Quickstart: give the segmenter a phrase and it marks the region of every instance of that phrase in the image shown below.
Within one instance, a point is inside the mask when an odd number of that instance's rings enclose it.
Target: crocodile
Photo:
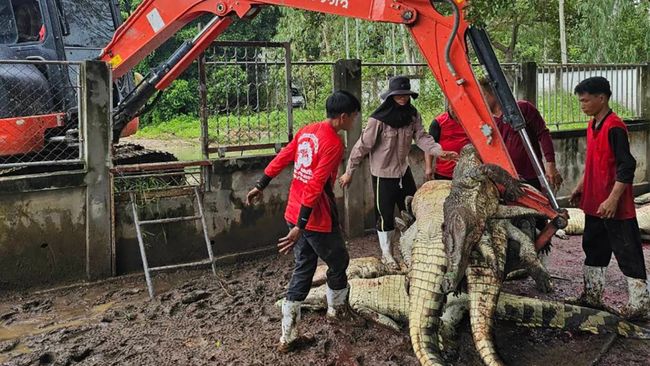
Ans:
[[[650,329],[636,325],[612,313],[596,309],[549,300],[537,299],[501,292],[498,297],[495,315],[498,320],[514,322],[519,326],[534,328],[546,328],[585,332],[593,334],[617,334],[625,338],[650,340]],[[350,279],[349,303],[354,310],[364,317],[390,329],[401,332],[408,322],[409,305],[408,278],[404,275],[388,275],[366,279]],[[305,310],[316,311],[327,309],[326,286],[322,285],[311,289],[302,306]],[[447,309],[450,305],[461,307],[461,312],[466,312],[469,307],[469,295],[465,293],[458,296],[452,295],[445,308],[442,322],[444,326]],[[281,306],[281,299],[275,305]]]
[[[409,293],[411,297],[409,316],[409,333],[414,351],[419,361],[424,365],[443,365],[439,353],[438,333],[446,292],[443,286],[448,263],[446,245],[443,241],[443,205],[452,188],[452,183],[447,181],[432,181],[424,184],[416,193],[412,202],[413,216],[417,219],[406,234],[412,241],[409,276]],[[498,205],[498,196],[495,207],[492,211],[492,218],[497,219],[509,219],[538,214],[533,210],[517,207],[509,207]],[[529,261],[537,261],[534,265],[541,266],[535,255]],[[409,245],[401,244],[402,249]],[[533,247],[532,241],[528,246]]]
[[[448,292],[456,290],[460,282],[464,277],[470,257],[470,252],[474,250],[485,230],[488,220],[522,217],[521,211],[531,211],[522,208],[500,205],[501,198],[497,185],[504,186],[504,191],[503,195],[506,201],[514,201],[523,195],[522,183],[511,176],[502,167],[492,164],[482,164],[474,147],[468,144],[461,149],[459,161],[454,171],[451,191],[444,203],[444,223],[443,234],[447,257],[447,273],[445,277],[445,290]],[[544,268],[534,252],[522,252],[521,260],[525,262],[530,267],[532,276],[541,291],[548,292],[552,289],[550,277]],[[514,225],[507,227],[511,233],[518,231]]]
[[[364,257],[360,258],[357,258],[349,263],[346,272],[348,279],[357,278],[373,278],[390,274],[400,274],[402,270],[395,270],[384,264],[379,258],[373,257]],[[327,265],[324,264],[317,267],[312,280],[312,286],[318,286],[324,284],[327,278],[326,274],[328,269]]]

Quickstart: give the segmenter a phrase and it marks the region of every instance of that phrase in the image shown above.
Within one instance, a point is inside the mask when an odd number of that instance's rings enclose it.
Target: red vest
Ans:
[[[449,113],[444,113],[436,117],[436,120],[440,127],[440,132],[439,143],[444,151],[452,151],[460,153],[460,151],[466,144],[471,143],[462,126],[456,121],[449,116]],[[454,161],[437,159],[436,162],[435,170],[438,175],[451,178],[456,164]]]
[[[590,120],[587,130],[587,148],[583,192],[580,206],[587,215],[596,216],[599,205],[607,199],[613,188],[616,181],[616,165],[615,156],[609,142],[609,132],[611,128],[617,127],[622,128],[627,132],[627,128],[624,122],[612,111],[605,119],[599,129],[593,130],[594,119]],[[636,217],[632,185],[628,184],[620,198],[614,219],[621,220]]]

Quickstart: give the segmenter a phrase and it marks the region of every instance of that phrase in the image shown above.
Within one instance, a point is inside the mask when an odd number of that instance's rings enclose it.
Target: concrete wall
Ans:
[[[259,254],[272,254],[278,238],[287,232],[283,217],[288,191],[291,168],[287,169],[271,183],[264,193],[264,203],[250,208],[244,205],[246,192],[253,186],[271,157],[251,157],[215,161],[213,165],[211,191],[205,193],[204,202],[209,234],[215,255],[217,256],[262,250]],[[208,257],[199,225],[194,223],[165,224],[164,229],[159,227],[148,227],[145,237],[148,247],[150,265],[160,265],[190,261]],[[553,134],[559,168],[565,179],[565,183],[559,192],[559,196],[568,195],[583,172],[586,138],[585,131],[571,131]],[[124,202],[116,201],[116,257],[118,274],[142,270],[130,207]],[[630,125],[631,150],[637,161],[635,183],[647,183],[647,160],[649,124]],[[191,213],[193,209],[192,201],[187,197],[171,197],[149,202],[142,212],[144,218],[161,211],[174,216]],[[372,230],[375,226],[373,195],[369,170],[365,169],[355,173],[354,179],[362,179],[364,183],[364,216],[357,219],[363,221],[366,230]],[[424,163],[422,151],[414,147],[409,156],[411,168],[418,186],[423,183],[423,169]],[[337,184],[335,190],[339,211],[343,212],[343,193]]]
[[[0,289],[19,287],[26,285],[44,285],[74,280],[83,279],[86,272],[86,213],[85,209],[86,189],[83,185],[83,173],[76,174],[52,174],[35,178],[0,180],[0,238]]]
[[[204,193],[204,208],[209,235],[214,253],[217,257],[238,253],[251,253],[242,257],[273,253],[278,238],[285,235],[287,231],[284,215],[292,167],[287,168],[281,175],[275,178],[265,190],[262,204],[249,207],[244,204],[248,192],[263,172],[264,167],[272,160],[272,156],[237,159],[218,160],[213,162],[210,192]],[[186,222],[173,224],[147,226],[144,240],[147,245],[149,264],[154,266],[186,262],[207,258],[207,252],[199,222]],[[131,210],[128,202],[116,199],[116,265],[118,274],[139,271],[142,267]],[[194,209],[193,201],[187,196],[160,198],[149,202],[140,210],[142,219],[157,217],[190,215]],[[341,213],[343,196],[341,189],[336,189],[337,204]]]

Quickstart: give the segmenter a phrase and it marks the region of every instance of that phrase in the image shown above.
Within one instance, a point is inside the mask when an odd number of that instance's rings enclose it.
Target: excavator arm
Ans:
[[[167,62],[153,72],[116,110],[114,121],[118,129],[139,112],[146,101],[157,91],[166,87],[235,20],[252,18],[264,6],[282,6],[373,21],[403,24],[408,28],[455,113],[484,162],[500,165],[514,177],[518,175],[482,95],[469,61],[466,38],[469,37],[476,48],[491,48],[484,32],[469,25],[464,19],[463,12],[467,5],[467,0],[174,0],[144,0],[134,13],[116,32],[112,40],[103,50],[100,59],[111,64],[116,78],[124,74],[189,22],[210,13],[215,17],[203,28],[195,38],[181,46]],[[523,120],[493,52],[479,52],[479,59],[484,63],[506,113],[505,119],[529,141],[522,124]],[[516,203],[538,210],[552,219],[556,228],[566,227],[566,217],[560,213],[552,193],[548,188],[548,198],[532,189]],[[443,16],[436,8],[436,3],[448,3],[453,10],[453,16]],[[543,186],[548,187],[536,156],[532,154]],[[545,236],[555,231],[550,225]]]

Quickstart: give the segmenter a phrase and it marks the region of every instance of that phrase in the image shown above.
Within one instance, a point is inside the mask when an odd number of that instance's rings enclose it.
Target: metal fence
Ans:
[[[46,171],[54,166],[83,164],[83,150],[80,143],[80,128],[77,110],[80,85],[79,77],[80,63],[55,61],[38,61],[0,60],[0,137],[0,175],[14,174],[27,172]]]
[[[537,105],[549,126],[557,129],[584,127],[588,118],[582,113],[577,99],[573,92],[576,85],[581,81],[589,77],[602,76],[609,80],[612,90],[610,105],[623,119],[640,119],[642,115],[642,94],[641,75],[645,65],[636,64],[542,64],[537,67]]]
[[[257,152],[270,152],[286,143],[300,127],[325,118],[325,101],[333,89],[334,61],[290,61],[289,43],[229,42],[215,44],[206,55],[205,68],[207,89],[205,123],[210,129],[210,152],[218,152],[222,157],[227,152],[253,150]],[[624,119],[639,119],[642,114],[642,75],[645,65],[566,65],[544,64],[531,66],[515,63],[501,64],[512,91],[519,98],[535,102],[550,129],[556,130],[584,128],[588,119],[581,111],[573,89],[578,82],[589,76],[602,75],[609,79],[613,89],[612,106]],[[411,80],[412,88],[420,94],[415,104],[422,116],[425,129],[432,119],[445,110],[445,97],[426,63],[362,63],[362,95],[363,123],[380,102],[380,95],[387,87],[389,79],[396,75],[407,75]],[[476,76],[482,75],[483,71],[480,65],[474,65]],[[536,88],[525,84],[526,80],[536,80]]]
[[[229,151],[257,150],[272,147],[279,149],[279,144],[287,141],[287,131],[291,132],[292,111],[293,106],[300,103],[299,97],[288,97],[292,94],[290,61],[291,55],[289,43],[255,42],[214,42],[200,61],[199,83],[203,91],[200,102],[202,124],[215,132],[215,136],[209,138],[209,146],[206,147],[209,153],[218,153],[222,156]]]

